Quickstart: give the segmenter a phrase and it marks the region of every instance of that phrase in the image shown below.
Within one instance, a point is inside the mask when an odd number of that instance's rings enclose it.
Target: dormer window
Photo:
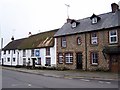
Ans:
[[[76,26],[76,22],[73,22],[72,24],[72,28],[75,28]]]
[[[81,23],[73,19],[72,21],[71,19],[71,26],[72,28],[76,28],[78,24],[79,25]]]
[[[97,17],[93,17],[95,18],[92,18],[92,24],[98,23],[97,22]]]
[[[89,18],[91,19],[91,23],[94,24],[98,23],[98,22],[101,18],[98,16],[94,14]]]

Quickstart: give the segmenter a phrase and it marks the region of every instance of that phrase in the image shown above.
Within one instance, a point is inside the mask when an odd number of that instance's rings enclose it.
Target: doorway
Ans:
[[[82,53],[76,53],[76,69],[82,69]]]

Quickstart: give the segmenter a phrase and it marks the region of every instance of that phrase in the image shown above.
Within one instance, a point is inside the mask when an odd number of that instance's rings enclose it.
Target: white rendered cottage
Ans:
[[[56,46],[55,42],[54,35],[57,31],[59,29],[54,30],[40,33],[38,34],[32,35],[27,38],[24,39],[14,40],[4,47],[2,51],[1,60],[2,60],[1,63],[3,65],[11,66],[15,66],[19,65],[22,66],[26,66],[28,65],[33,67],[40,66],[56,66]]]

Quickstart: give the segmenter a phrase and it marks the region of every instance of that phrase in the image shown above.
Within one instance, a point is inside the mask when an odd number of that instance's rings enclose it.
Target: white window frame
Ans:
[[[81,37],[78,37],[77,40],[77,44],[80,45],[81,43]]]
[[[94,45],[98,44],[98,40],[97,33],[91,33],[91,44],[95,44]],[[96,36],[93,36],[93,34],[96,34]]]
[[[73,54],[71,53],[66,53],[65,56],[65,62],[69,64],[70,62],[70,64],[73,63]],[[67,59],[68,59],[68,60],[67,61]],[[71,62],[71,60],[72,60],[72,61]]]
[[[73,21],[72,26],[72,28],[75,28],[77,26],[75,21],[74,23]]]
[[[23,50],[23,57],[26,57],[26,50]]]
[[[91,55],[92,65],[98,65],[98,53],[96,52],[92,52]],[[94,60],[97,60],[97,63],[94,62]],[[97,54],[97,59],[95,55]]]
[[[63,62],[63,54],[61,53],[58,54],[59,63],[62,64]]]
[[[97,17],[93,17],[95,18],[92,18],[92,24],[98,23],[97,22]]]
[[[117,30],[112,30],[110,31],[109,32],[109,43],[111,44],[118,43],[118,35]],[[116,33],[116,35],[111,35],[111,31],[112,32],[115,31]],[[110,38],[116,38],[116,41],[111,41],[112,39]]]

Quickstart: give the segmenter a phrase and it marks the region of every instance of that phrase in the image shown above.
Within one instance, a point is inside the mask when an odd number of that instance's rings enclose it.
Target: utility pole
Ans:
[[[66,4],[65,5],[67,8],[67,16],[69,20],[69,10],[68,12],[70,5]]]

